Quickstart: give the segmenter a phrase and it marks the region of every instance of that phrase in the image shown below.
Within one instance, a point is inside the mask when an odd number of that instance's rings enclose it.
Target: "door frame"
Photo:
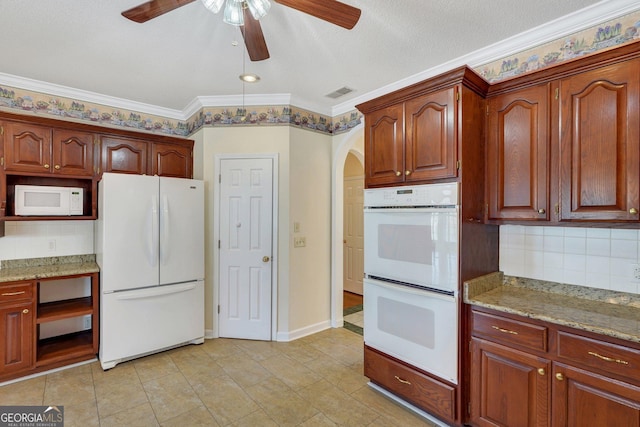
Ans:
[[[219,274],[220,250],[216,242],[220,240],[220,178],[221,164],[222,160],[245,159],[272,159],[272,246],[271,251],[272,263],[271,286],[271,341],[276,341],[277,335],[278,303],[278,284],[277,280],[279,259],[278,252],[278,196],[279,158],[278,153],[248,153],[246,154],[215,154],[215,164],[213,186],[212,210],[213,214],[213,290],[212,294],[213,304],[214,338],[219,338],[219,325],[217,308],[219,304],[220,279]]]

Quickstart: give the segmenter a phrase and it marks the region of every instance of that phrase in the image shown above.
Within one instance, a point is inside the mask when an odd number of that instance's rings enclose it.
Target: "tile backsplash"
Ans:
[[[640,263],[640,230],[622,229],[564,227],[502,225],[500,229],[500,270],[508,275],[634,293],[640,293],[640,280],[634,278],[634,267]]]
[[[94,253],[93,231],[94,221],[80,220],[58,221],[14,221],[5,223],[5,236],[0,238],[0,260],[32,258],[86,254]]]

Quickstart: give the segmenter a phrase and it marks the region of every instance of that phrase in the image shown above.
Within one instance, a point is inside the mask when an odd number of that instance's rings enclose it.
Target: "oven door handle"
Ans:
[[[457,291],[454,291],[454,295],[445,294],[427,289],[409,286],[365,277],[363,281],[371,284],[377,286],[401,292],[406,293],[413,294],[417,296],[427,296],[432,298],[436,298],[451,302],[457,300]]]

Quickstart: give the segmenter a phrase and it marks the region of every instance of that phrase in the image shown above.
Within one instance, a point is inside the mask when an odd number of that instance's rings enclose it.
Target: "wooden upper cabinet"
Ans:
[[[41,174],[50,172],[51,168],[51,146],[52,136],[50,127],[39,126],[26,123],[14,122],[2,122],[4,137],[4,169],[7,171],[28,172]]]
[[[640,116],[637,109],[640,104],[640,59],[635,59],[575,75],[561,80],[559,86],[561,116],[560,147],[560,168],[561,220],[639,220],[640,200],[639,180],[640,176]]]
[[[488,98],[487,141],[486,151],[487,219],[492,220],[546,220],[550,219],[549,192],[549,178],[550,163],[549,148],[550,106],[549,102],[550,84],[547,83]]]
[[[192,166],[193,162],[192,155],[192,148],[187,146],[172,144],[156,143],[151,144],[152,173],[153,175],[173,177],[192,178]]]
[[[406,128],[405,133],[405,168],[404,173],[407,180],[427,180],[456,177],[457,173],[456,164],[455,113],[456,105],[454,87],[418,97],[405,103]]]
[[[101,172],[127,173],[134,174],[147,174],[147,151],[149,143],[143,140],[112,136],[100,136],[101,156]]]
[[[82,176],[92,176],[94,167],[94,133],[62,129],[54,129],[48,127],[19,122],[5,122],[3,126],[5,134],[5,143],[4,147],[5,157],[5,170],[10,171],[42,174],[50,173],[63,175]]]
[[[367,185],[378,185],[400,183],[404,182],[404,126],[403,105],[399,104],[372,112],[365,117],[365,180]]]
[[[96,141],[96,137],[93,133],[62,129],[53,129],[53,135],[52,154],[53,160],[52,165],[54,173],[64,175],[87,176],[93,176],[94,172],[94,146]]]

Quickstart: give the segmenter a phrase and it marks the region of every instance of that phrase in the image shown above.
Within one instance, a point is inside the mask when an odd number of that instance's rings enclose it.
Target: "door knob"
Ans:
[[[537,372],[538,372],[539,375],[544,376],[545,374],[545,369],[543,368],[538,368]]]
[[[564,377],[562,373],[556,373],[555,375],[556,379],[560,381],[564,380]]]
[[[396,171],[395,174],[395,175],[399,177],[399,175],[400,177],[402,173],[400,171]]]
[[[23,309],[22,313],[24,314],[28,314],[29,313],[29,309],[25,309],[27,308]]]
[[[45,169],[49,169],[50,167],[50,165],[49,164],[45,164],[43,165]]]
[[[631,208],[629,211],[630,214],[634,214],[634,215],[638,213],[638,210],[635,208]]]
[[[59,170],[61,168],[60,165],[56,165],[53,167],[57,170]]]
[[[262,259],[263,263],[264,261],[265,263],[270,261],[270,257],[268,256],[264,256]]]
[[[405,173],[406,176],[408,176],[412,173],[411,172],[410,170],[406,170]]]
[[[544,214],[546,212],[544,208],[540,208],[539,210],[538,208],[538,213],[540,214]]]

